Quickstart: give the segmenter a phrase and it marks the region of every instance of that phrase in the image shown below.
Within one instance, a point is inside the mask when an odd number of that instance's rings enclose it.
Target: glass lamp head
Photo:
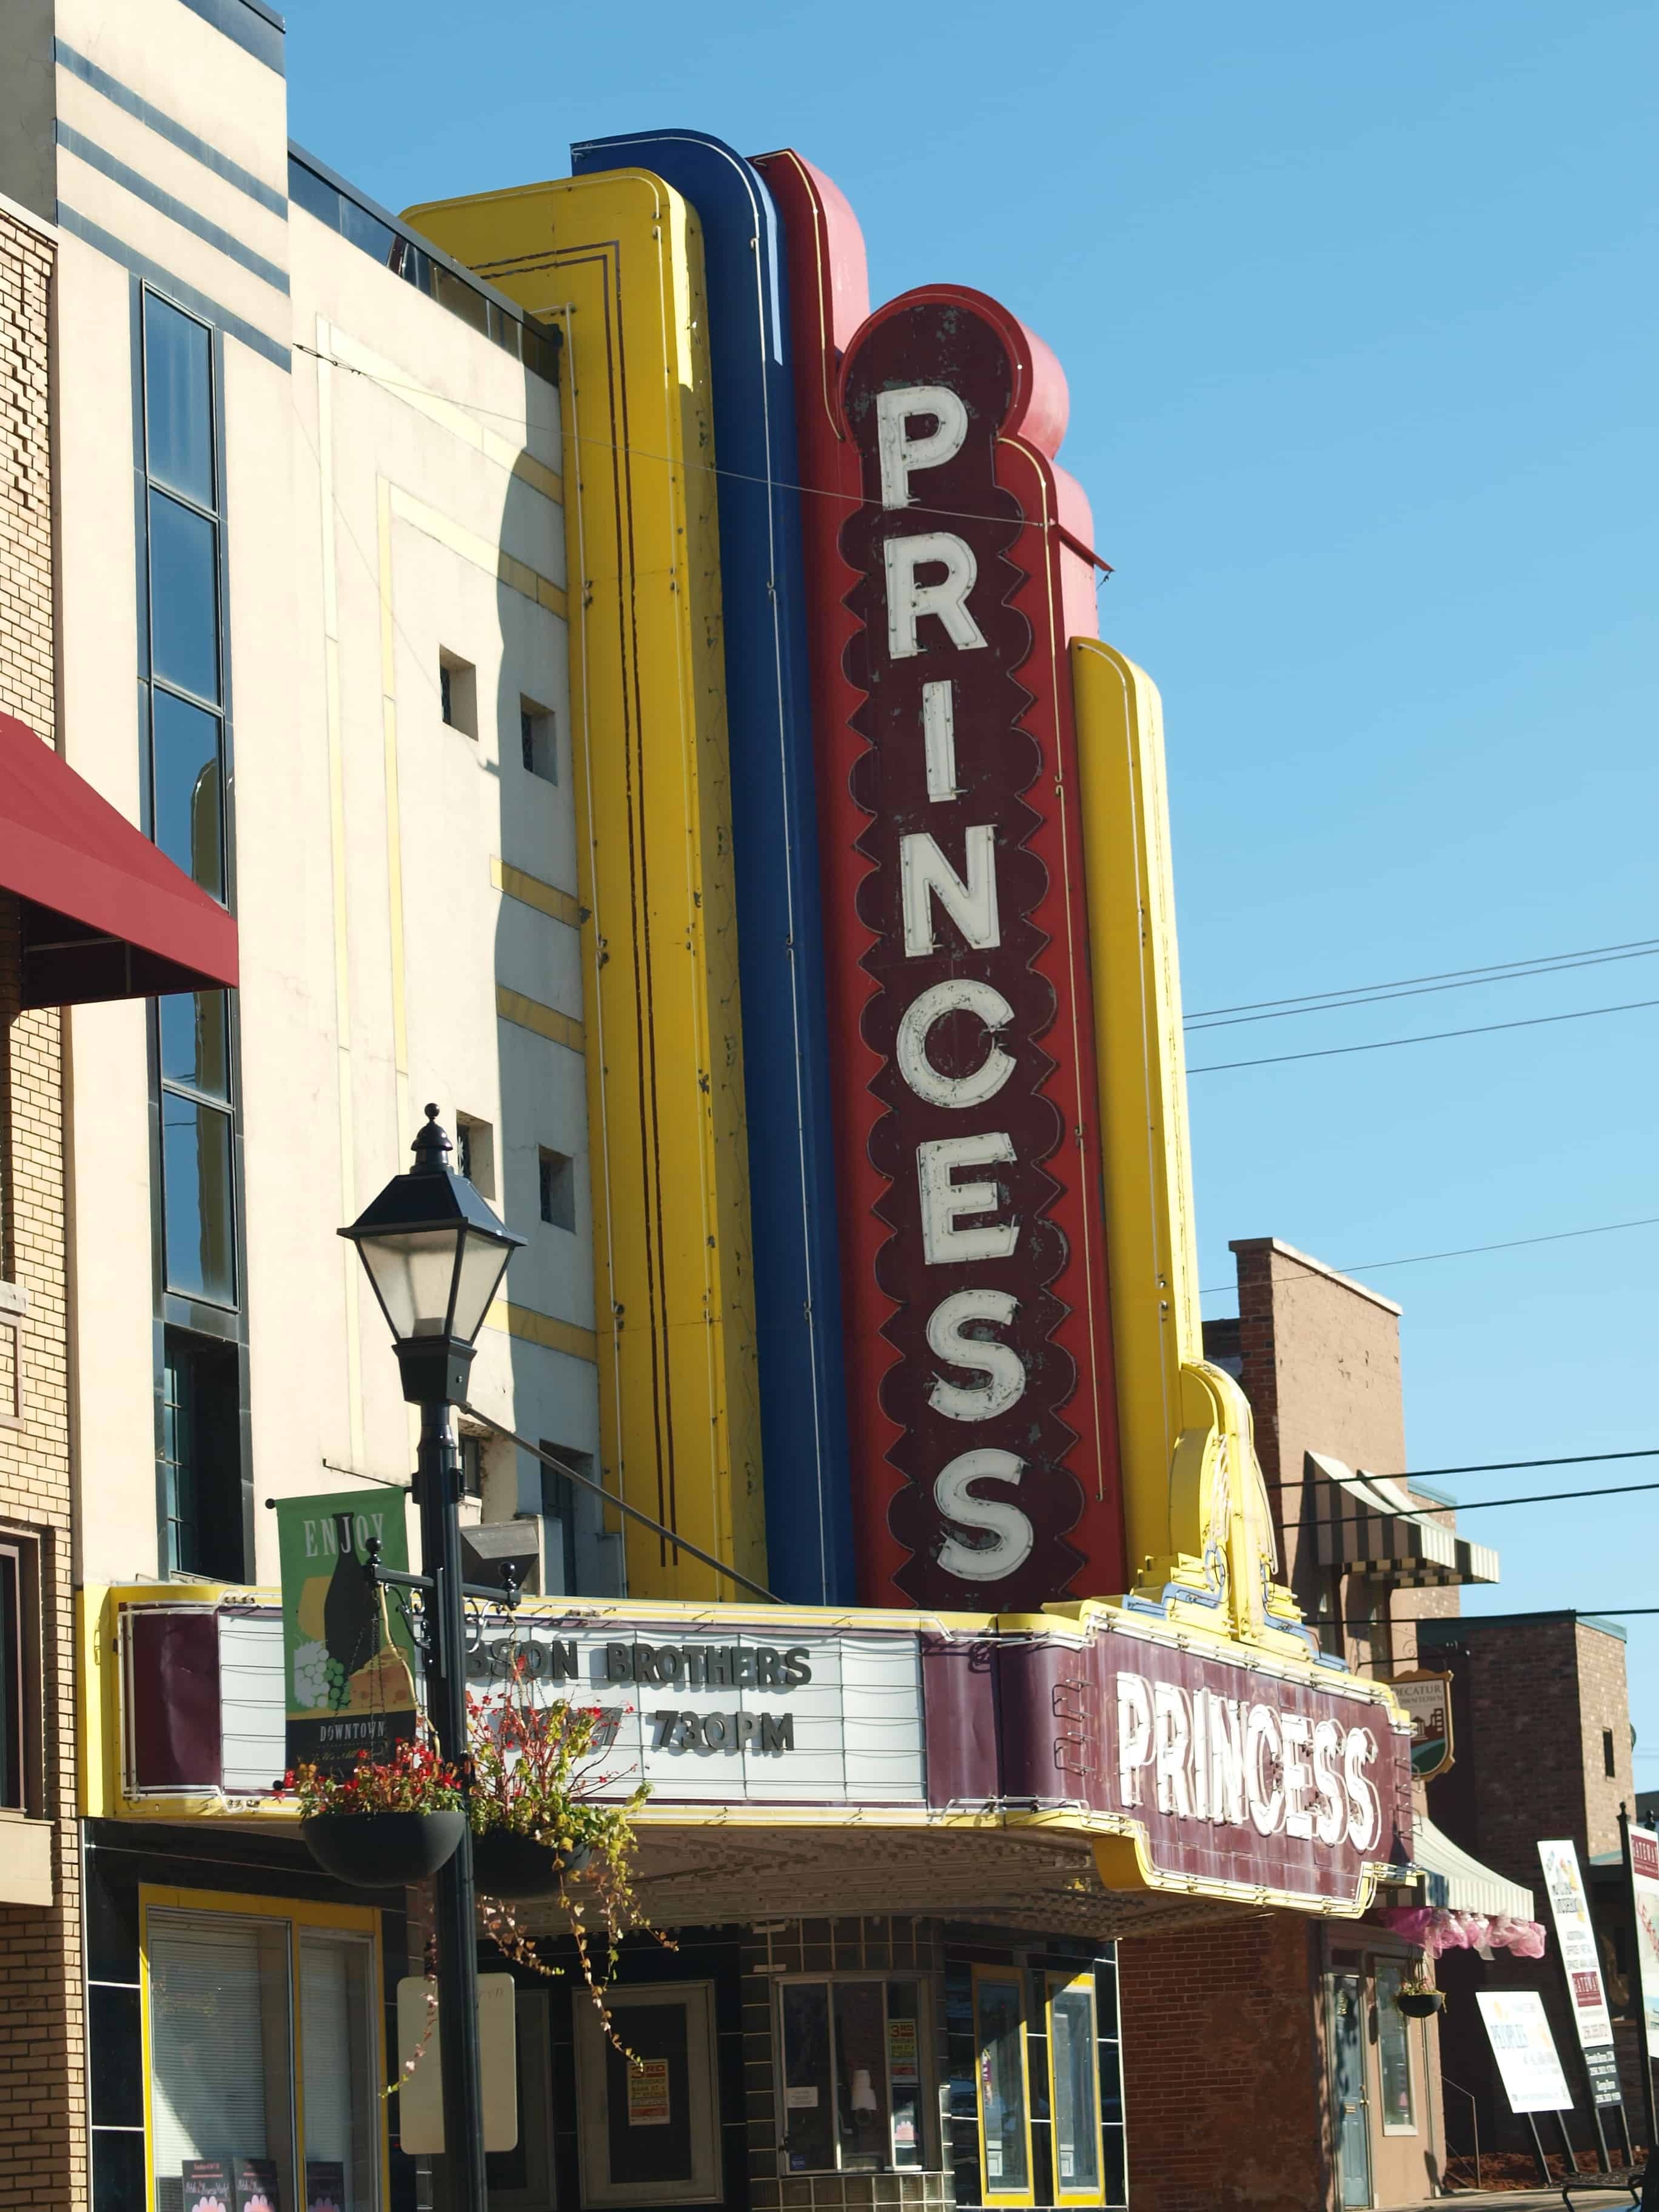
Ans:
[[[412,1144],[416,1164],[391,1181],[352,1224],[337,1232],[355,1244],[392,1334],[408,1400],[420,1403],[453,1402],[464,1397],[475,1340],[513,1252],[526,1240],[507,1229],[469,1180],[449,1167],[452,1141],[437,1122],[437,1107],[428,1104],[426,1124]]]

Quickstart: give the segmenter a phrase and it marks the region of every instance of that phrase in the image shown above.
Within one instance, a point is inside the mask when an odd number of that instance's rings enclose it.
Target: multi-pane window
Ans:
[[[25,1612],[27,1595],[24,1555],[21,1545],[0,1541],[0,1807],[16,1811],[26,1809],[27,1793],[27,1722],[25,1680]]]
[[[238,1579],[241,1571],[240,1485],[226,1480],[227,1470],[240,1468],[240,1450],[237,1348],[181,1329],[166,1328],[160,1386],[161,1465],[163,1499],[164,1571],[228,1582]]]
[[[235,1579],[241,1573],[241,1457],[236,1356],[217,1333],[237,1326],[191,1309],[237,1316],[242,1299],[237,1236],[236,1073],[232,996],[212,992],[167,997],[156,1001],[161,1285],[167,1324],[158,1393],[165,1568]],[[222,598],[222,475],[217,443],[213,334],[206,325],[154,293],[143,292],[142,437],[149,708],[145,793],[152,836],[160,849],[210,896],[229,904],[231,890],[227,808],[227,678]]]
[[[379,2025],[375,1996],[375,1945],[370,1929],[309,1924],[302,1906],[288,1912],[240,1910],[145,1909],[143,1938],[155,2212],[176,2212],[208,2198],[251,2207],[257,2196],[274,2208],[332,2203],[341,2212],[375,2212],[381,2199]]]
[[[779,1986],[783,2162],[786,2172],[896,2172],[921,2169],[929,2163],[927,2132],[931,2078],[924,1985],[914,1978],[863,1975],[785,1980]]]

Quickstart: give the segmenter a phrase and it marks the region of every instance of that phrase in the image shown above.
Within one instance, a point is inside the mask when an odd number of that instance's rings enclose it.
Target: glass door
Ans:
[[[981,2134],[982,2181],[986,2199],[1029,2204],[1032,2203],[1029,2091],[1021,1976],[1017,1972],[974,1968],[976,2076]]]
[[[1358,2212],[1373,2203],[1365,2064],[1364,2016],[1361,1976],[1356,1972],[1336,1972],[1328,1975],[1328,2008],[1330,2023],[1333,2107],[1340,2204],[1346,2212]]]

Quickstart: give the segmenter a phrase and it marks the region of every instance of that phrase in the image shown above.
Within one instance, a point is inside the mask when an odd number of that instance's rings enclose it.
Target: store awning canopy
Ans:
[[[22,900],[22,1006],[30,1008],[235,987],[239,978],[235,921],[20,720],[0,714],[0,889]]]
[[[1457,1845],[1420,1812],[1413,1819],[1413,1857],[1415,1869],[1425,1876],[1425,1902],[1432,1906],[1530,1921],[1535,1914],[1532,1891],[1497,1874]]]
[[[1329,1487],[1315,1481],[1311,1489],[1321,1565],[1346,1571],[1386,1577],[1405,1586],[1426,1587],[1494,1583],[1499,1579],[1499,1557],[1493,1548],[1466,1540],[1414,1500],[1396,1479],[1355,1472],[1329,1454],[1308,1452],[1309,1468]]]

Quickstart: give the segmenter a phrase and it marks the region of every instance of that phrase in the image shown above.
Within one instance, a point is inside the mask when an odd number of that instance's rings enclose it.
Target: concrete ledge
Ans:
[[[0,1808],[0,1903],[49,1906],[54,1902],[52,1856],[52,1843],[55,1823]]]

